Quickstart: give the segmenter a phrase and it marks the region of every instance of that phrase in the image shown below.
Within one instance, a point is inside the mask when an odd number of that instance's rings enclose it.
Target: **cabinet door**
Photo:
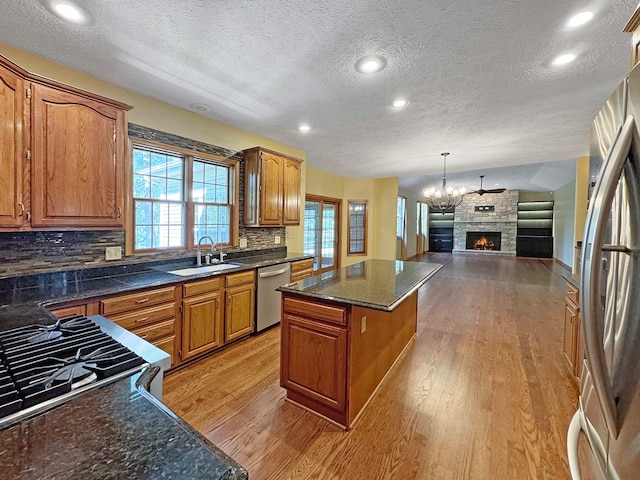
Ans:
[[[249,284],[228,288],[225,294],[226,299],[225,312],[225,342],[231,341],[249,334],[254,331],[254,316],[255,296],[253,284]]]
[[[260,225],[282,225],[283,187],[283,158],[266,152],[261,152],[260,194]]]
[[[564,326],[564,334],[563,351],[568,360],[575,377],[577,369],[577,328],[578,324],[577,319],[577,311],[568,301],[565,305]]]
[[[338,412],[346,412],[346,405],[347,339],[347,332],[345,328],[328,325],[285,314],[283,318],[281,334],[281,387],[301,393],[305,397],[309,398]]]
[[[24,160],[23,141],[24,100],[25,92],[23,81],[10,71],[0,67],[0,173],[0,227],[22,227],[24,215],[23,183]]]
[[[122,228],[123,187],[126,122],[124,111],[109,105],[37,84],[32,84],[31,116],[32,120],[32,227],[101,227]]]
[[[283,215],[283,225],[300,225],[300,220],[301,166],[300,162],[286,158],[284,161],[284,179],[283,194],[284,198]]]
[[[223,326],[221,314],[220,297],[220,292],[218,291],[198,296],[182,299],[183,313],[182,350],[181,360],[184,360],[220,346],[223,344]]]

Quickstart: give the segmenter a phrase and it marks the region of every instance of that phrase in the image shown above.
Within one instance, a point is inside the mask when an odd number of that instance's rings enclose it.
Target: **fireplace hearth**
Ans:
[[[492,251],[501,251],[501,232],[476,232],[466,231],[466,250]]]

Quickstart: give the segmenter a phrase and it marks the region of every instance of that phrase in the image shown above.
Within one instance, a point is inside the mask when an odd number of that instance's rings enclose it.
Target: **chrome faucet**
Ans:
[[[215,243],[212,238],[208,235],[204,235],[198,240],[197,249],[197,258],[196,265],[201,267],[202,263],[201,246],[203,240],[208,239],[210,242],[211,249],[212,255],[215,250]]]

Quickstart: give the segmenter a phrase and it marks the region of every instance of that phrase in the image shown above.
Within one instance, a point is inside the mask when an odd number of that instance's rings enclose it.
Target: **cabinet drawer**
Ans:
[[[346,308],[342,307],[332,306],[297,299],[289,297],[284,298],[284,311],[288,313],[298,314],[304,317],[309,317],[341,325],[346,325]]]
[[[309,278],[313,276],[313,271],[309,271],[303,272],[305,271],[298,273],[296,273],[291,275],[291,283],[302,280]]]
[[[168,318],[175,317],[175,302],[142,309],[138,309],[132,312],[123,313],[116,315],[108,315],[108,319],[129,330],[134,330],[139,328]]]
[[[574,303],[575,305],[579,305],[579,291],[572,285],[567,283],[566,288],[566,297]]]
[[[152,305],[174,301],[174,295],[175,287],[167,287],[128,295],[110,298],[100,301],[100,310],[102,314],[109,314],[123,312]]]
[[[190,282],[183,285],[183,296],[186,297],[218,290],[220,289],[220,284],[221,278],[217,277],[200,281]]]
[[[311,259],[304,260],[293,262],[291,264],[291,272],[298,272],[303,270],[312,269],[314,261],[312,257]]]
[[[254,269],[249,271],[241,272],[240,273],[230,274],[225,277],[226,285],[228,287],[246,283],[254,282],[255,274]]]
[[[167,353],[171,355],[171,363],[173,367],[177,363],[177,359],[174,355],[175,335],[159,340],[151,342],[154,345]]]
[[[132,330],[133,333],[146,340],[153,343],[155,341],[171,335],[175,335],[175,319],[171,317],[171,319],[140,328]]]
[[[50,313],[54,315],[57,318],[62,318],[73,315],[87,315],[87,309],[85,304],[80,305],[72,306],[62,308],[58,308],[50,310]]]

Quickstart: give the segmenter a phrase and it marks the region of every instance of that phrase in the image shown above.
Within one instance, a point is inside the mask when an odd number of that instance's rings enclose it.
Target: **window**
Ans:
[[[348,205],[349,210],[348,219],[348,255],[366,255],[367,239],[367,200],[349,200]]]
[[[132,250],[137,252],[170,249],[191,249],[203,235],[209,235],[216,244],[229,245],[235,244],[237,233],[237,176],[238,162],[168,146],[144,143],[135,143],[133,149],[132,196],[133,211],[131,228],[132,234]]]
[[[405,227],[406,221],[405,223],[406,209],[406,198],[399,196],[397,199],[397,214],[396,233],[396,237],[404,239],[405,233]]]
[[[308,195],[305,202],[303,250],[305,254],[314,255],[314,264],[313,269],[315,273],[322,273],[339,268],[339,224],[340,200]]]

